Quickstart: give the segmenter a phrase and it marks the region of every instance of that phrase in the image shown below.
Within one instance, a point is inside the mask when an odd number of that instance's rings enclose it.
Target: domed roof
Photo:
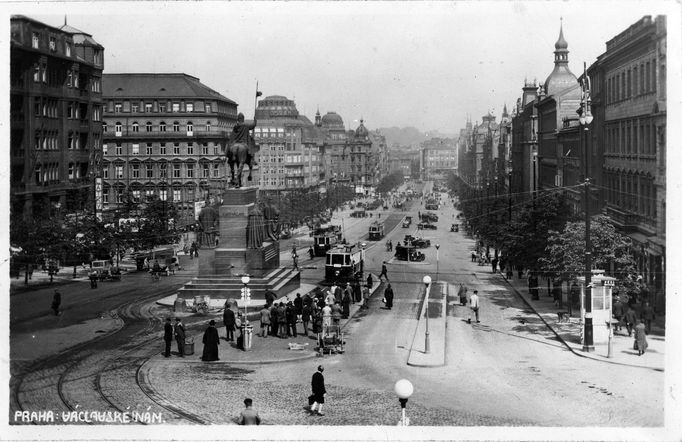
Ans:
[[[356,129],[355,133],[355,137],[360,138],[367,138],[369,134],[368,130],[365,128],[363,119],[361,119],[360,122],[360,126]]]
[[[344,123],[341,116],[334,112],[327,112],[323,117],[322,115],[321,122],[323,127],[334,128],[339,128],[344,129]]]
[[[568,66],[568,44],[563,35],[563,28],[561,24],[559,37],[555,45],[555,53],[554,68],[544,83],[544,93],[547,95],[555,95],[559,93],[563,90],[577,85],[577,78],[570,70]]]
[[[562,49],[566,49],[568,48],[568,44],[565,39],[563,35],[563,29],[561,24],[560,30],[560,34],[558,39],[556,43],[555,44],[555,49],[558,50]]]

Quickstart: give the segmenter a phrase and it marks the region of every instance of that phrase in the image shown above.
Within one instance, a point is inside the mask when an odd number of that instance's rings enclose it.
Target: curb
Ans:
[[[563,343],[567,348],[570,351],[575,355],[584,358],[615,365],[631,367],[643,368],[658,371],[665,371],[664,367],[652,367],[643,365],[623,363],[595,357],[589,353],[584,353],[578,352],[562,338],[560,334],[553,328],[516,287],[503,276],[499,275],[514,291],[523,301],[541,320],[555,335],[561,343]]]

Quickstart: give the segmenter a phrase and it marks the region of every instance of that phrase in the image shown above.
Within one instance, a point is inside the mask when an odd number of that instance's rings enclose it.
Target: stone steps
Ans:
[[[241,290],[244,286],[241,280],[241,276],[227,277],[208,277],[194,278],[187,284],[178,290],[178,298],[192,299],[196,296],[209,296],[212,298],[218,298],[227,299],[231,298],[238,299],[241,297]],[[265,299],[265,291],[270,290],[280,295],[282,295],[298,287],[300,280],[300,272],[290,269],[280,268],[274,270],[263,278],[252,278],[248,286],[251,292],[251,298],[254,300]]]

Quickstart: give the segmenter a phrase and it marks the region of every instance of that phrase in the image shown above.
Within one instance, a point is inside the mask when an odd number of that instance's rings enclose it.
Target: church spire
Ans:
[[[564,37],[563,32],[563,17],[560,20],[560,32],[559,37],[555,45],[555,52],[554,50],[555,58],[555,65],[560,64],[568,64],[568,44]]]

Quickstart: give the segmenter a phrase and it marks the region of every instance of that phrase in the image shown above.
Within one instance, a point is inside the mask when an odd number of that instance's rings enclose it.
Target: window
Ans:
[[[212,122],[208,121],[206,123],[206,130],[207,132],[211,130],[211,123]]]
[[[108,205],[109,203],[109,189],[107,188],[102,190],[102,201],[104,205]]]
[[[166,143],[160,143],[160,155],[166,155]]]
[[[100,63],[101,65],[101,51],[95,48],[93,58],[94,56],[94,63],[99,65]]]
[[[33,32],[32,35],[32,48],[39,49],[39,45],[40,39],[39,35],[37,32]]]
[[[103,133],[107,133],[108,129],[107,123],[103,121],[102,128]]]
[[[107,155],[108,151],[108,146],[105,142],[102,146],[103,155]]]
[[[181,178],[181,168],[180,164],[173,164],[173,178]]]
[[[115,152],[117,156],[121,156],[122,154],[122,144],[120,143],[116,143],[115,150],[117,151]]]
[[[166,104],[160,103],[159,104],[159,112],[161,113],[165,113],[166,111]]]
[[[65,46],[65,53],[67,57],[70,57],[71,55],[71,47],[70,43],[66,43]]]
[[[139,155],[139,144],[132,144],[132,155]]]
[[[122,111],[122,104],[120,103],[116,103],[114,106],[114,112],[117,113],[121,113]]]
[[[164,122],[160,122],[159,127],[159,131],[162,132],[166,132],[166,123]]]
[[[40,67],[39,65],[35,65],[34,67],[33,76],[33,81],[35,82],[39,82],[41,77],[40,76]]]
[[[152,104],[150,103],[146,103],[144,104],[145,112],[147,113],[151,113],[152,111]]]
[[[98,78],[93,78],[91,81],[91,91],[94,92],[100,92],[101,90],[101,80]]]
[[[168,198],[168,194],[166,189],[160,189],[159,192],[159,199],[162,201],[166,201]]]
[[[176,188],[174,188],[172,192],[173,192],[173,201],[181,201],[181,190]]]
[[[214,164],[213,169],[213,177],[219,177],[219,164]]]
[[[139,124],[137,122],[133,122],[132,125],[132,131],[136,133],[137,132],[139,132]]]
[[[202,146],[202,155],[208,155],[209,153],[208,145],[207,143],[203,143]]]
[[[153,198],[154,194],[155,193],[153,189],[148,189],[146,190],[145,191],[145,196],[147,201],[149,201]]]
[[[173,148],[173,155],[180,155],[180,147],[179,143],[174,143]]]
[[[115,168],[115,178],[119,179],[123,178],[123,166],[121,165],[116,165]]]
[[[205,106],[205,112],[208,113],[212,112],[212,107],[210,103],[206,103]]]
[[[139,190],[133,190],[132,193],[132,195],[134,202],[138,202],[140,201],[141,191]]]
[[[186,106],[186,112],[193,112],[194,110],[194,104],[192,103],[187,103]]]
[[[168,177],[167,174],[167,164],[165,163],[161,163],[160,166],[160,178],[165,179]]]
[[[202,178],[209,178],[210,176],[210,168],[209,164],[203,164],[202,167]]]
[[[74,165],[73,163],[69,163],[68,168],[68,179],[71,180],[74,178]]]
[[[119,189],[116,190],[116,203],[118,203],[119,204],[123,202],[123,190],[119,188]]]
[[[214,155],[218,155],[219,153],[219,146],[220,145],[216,144],[214,146]]]
[[[145,167],[145,174],[146,178],[150,179],[154,177],[153,174],[153,165],[151,164],[146,164]]]
[[[101,119],[101,110],[100,106],[95,105],[94,107],[93,105],[93,121],[100,121]]]
[[[132,165],[131,166],[131,174],[132,178],[136,178],[139,179],[140,177],[140,165],[138,164],[134,164]]]
[[[180,103],[174,102],[172,104],[172,112],[180,112]]]
[[[173,132],[179,132],[180,130],[180,126],[179,122],[175,121],[173,124]]]
[[[120,122],[116,122],[115,125],[115,136],[119,137],[122,136],[122,123]]]
[[[153,153],[153,147],[152,143],[147,143],[146,146],[145,154],[149,156],[151,156]]]
[[[192,122],[188,122],[187,125],[187,136],[192,136],[193,134],[193,124]]]
[[[193,155],[194,153],[194,147],[193,143],[189,143],[187,147],[187,155]]]
[[[192,164],[187,164],[186,169],[186,177],[189,178],[194,178],[194,165]]]
[[[55,52],[56,50],[56,38],[52,36],[50,36],[49,39],[49,49],[51,52]]]
[[[146,132],[152,132],[153,128],[152,122],[149,122],[149,120],[146,124]]]

